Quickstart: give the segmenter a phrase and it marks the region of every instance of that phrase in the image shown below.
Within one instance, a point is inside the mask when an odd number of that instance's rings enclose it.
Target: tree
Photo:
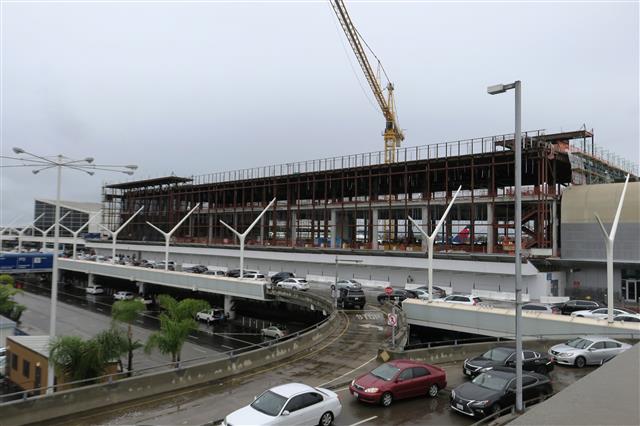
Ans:
[[[72,381],[91,379],[105,374],[108,365],[116,361],[121,364],[119,358],[127,350],[127,340],[123,332],[113,328],[101,332],[93,338],[86,340],[77,336],[59,336],[50,344],[50,360],[56,370]]]
[[[8,285],[13,286],[14,284],[14,280],[12,276],[7,274],[3,274],[1,275],[0,276],[0,285]]]
[[[171,354],[172,360],[176,364],[180,361],[182,348],[190,332],[198,328],[198,324],[194,316],[199,312],[210,308],[209,303],[203,300],[191,299],[185,299],[179,302],[171,296],[165,295],[159,295],[158,300],[159,304],[165,311],[159,315],[160,323],[160,330],[152,334],[149,338],[145,347],[145,352],[149,353],[153,348],[157,348],[164,354]]]
[[[14,288],[12,284],[13,280],[9,275],[0,275],[3,285],[0,285],[0,314],[9,318],[14,321],[19,321],[21,314],[27,308],[23,305],[19,304],[12,299],[14,295],[20,292],[20,290]],[[3,278],[4,277],[8,277],[10,279]]]
[[[134,340],[133,337],[132,325],[140,313],[145,310],[145,306],[143,302],[139,300],[122,300],[114,303],[112,307],[112,318],[117,321],[127,324],[127,341],[128,363],[127,368],[128,372],[128,376],[131,376],[131,372],[133,368],[133,351],[143,346],[139,340]]]

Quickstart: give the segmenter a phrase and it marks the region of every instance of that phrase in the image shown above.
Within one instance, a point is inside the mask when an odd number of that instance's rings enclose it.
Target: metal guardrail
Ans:
[[[292,297],[303,295],[331,307],[325,318],[319,322],[311,326],[280,338],[275,338],[268,341],[254,344],[220,353],[193,358],[176,362],[167,362],[144,368],[103,375],[92,378],[63,383],[58,385],[42,387],[0,395],[0,405],[19,399],[26,400],[43,396],[48,389],[59,390],[70,390],[82,385],[97,384],[97,383],[110,384],[115,380],[132,376],[142,376],[161,371],[179,371],[187,367],[197,365],[202,363],[227,359],[233,359],[236,355],[271,347],[285,341],[296,339],[302,335],[319,329],[336,316],[336,312],[333,308],[330,301],[319,296],[307,293],[303,294],[285,289],[278,289],[272,292]]]

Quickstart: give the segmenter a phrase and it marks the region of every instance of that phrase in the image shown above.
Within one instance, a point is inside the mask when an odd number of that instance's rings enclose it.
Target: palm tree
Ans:
[[[159,305],[166,310],[159,316],[160,322],[160,330],[152,334],[149,338],[145,347],[145,352],[149,353],[152,349],[157,347],[163,354],[171,354],[172,362],[177,364],[180,361],[182,348],[190,332],[198,328],[198,324],[194,319],[197,312],[210,308],[209,303],[203,300],[191,299],[185,299],[179,302],[171,296],[161,294],[158,298]]]
[[[50,352],[49,359],[55,369],[61,372],[64,376],[72,381],[86,380],[100,376],[104,374],[108,365],[114,361],[119,360],[120,355],[126,352],[126,339],[122,333],[114,329],[109,329],[100,333],[93,338],[85,340],[77,336],[61,336],[55,339],[50,346]]]
[[[127,340],[128,362],[127,368],[128,372],[128,376],[131,376],[131,372],[133,368],[133,351],[143,346],[139,340],[133,340],[132,324],[141,312],[145,310],[145,306],[143,302],[139,300],[122,300],[114,303],[112,307],[112,318],[116,321],[122,322],[127,324]]]

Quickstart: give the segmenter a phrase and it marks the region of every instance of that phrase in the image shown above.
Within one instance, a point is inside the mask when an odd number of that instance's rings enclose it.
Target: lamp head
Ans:
[[[135,173],[132,171],[125,171],[122,173],[124,173],[131,176],[132,175]]]
[[[506,91],[505,85],[503,84],[496,84],[498,85],[493,85],[488,87],[487,90],[488,94],[494,95],[498,94],[503,93]]]
[[[125,167],[131,170],[137,170],[138,168],[138,166],[136,165],[129,165],[125,166]]]
[[[87,171],[87,173],[91,176],[92,176],[96,173],[92,171],[91,171]]]
[[[83,160],[86,161],[88,163],[93,163],[94,159],[93,157],[88,157]]]
[[[41,171],[39,170],[32,170],[32,172],[34,175],[39,173]]]
[[[16,154],[21,154],[25,152],[22,148],[17,147],[13,147],[13,152]]]

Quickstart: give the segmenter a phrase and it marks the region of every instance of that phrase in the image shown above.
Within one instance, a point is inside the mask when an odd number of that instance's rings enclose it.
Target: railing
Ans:
[[[472,426],[479,426],[490,422],[508,413],[515,413],[515,405],[511,405],[502,409],[497,412],[491,414],[472,424]],[[531,405],[542,402],[547,399],[552,397],[555,393],[549,394],[543,394],[537,397],[524,401],[523,402],[524,408]]]

